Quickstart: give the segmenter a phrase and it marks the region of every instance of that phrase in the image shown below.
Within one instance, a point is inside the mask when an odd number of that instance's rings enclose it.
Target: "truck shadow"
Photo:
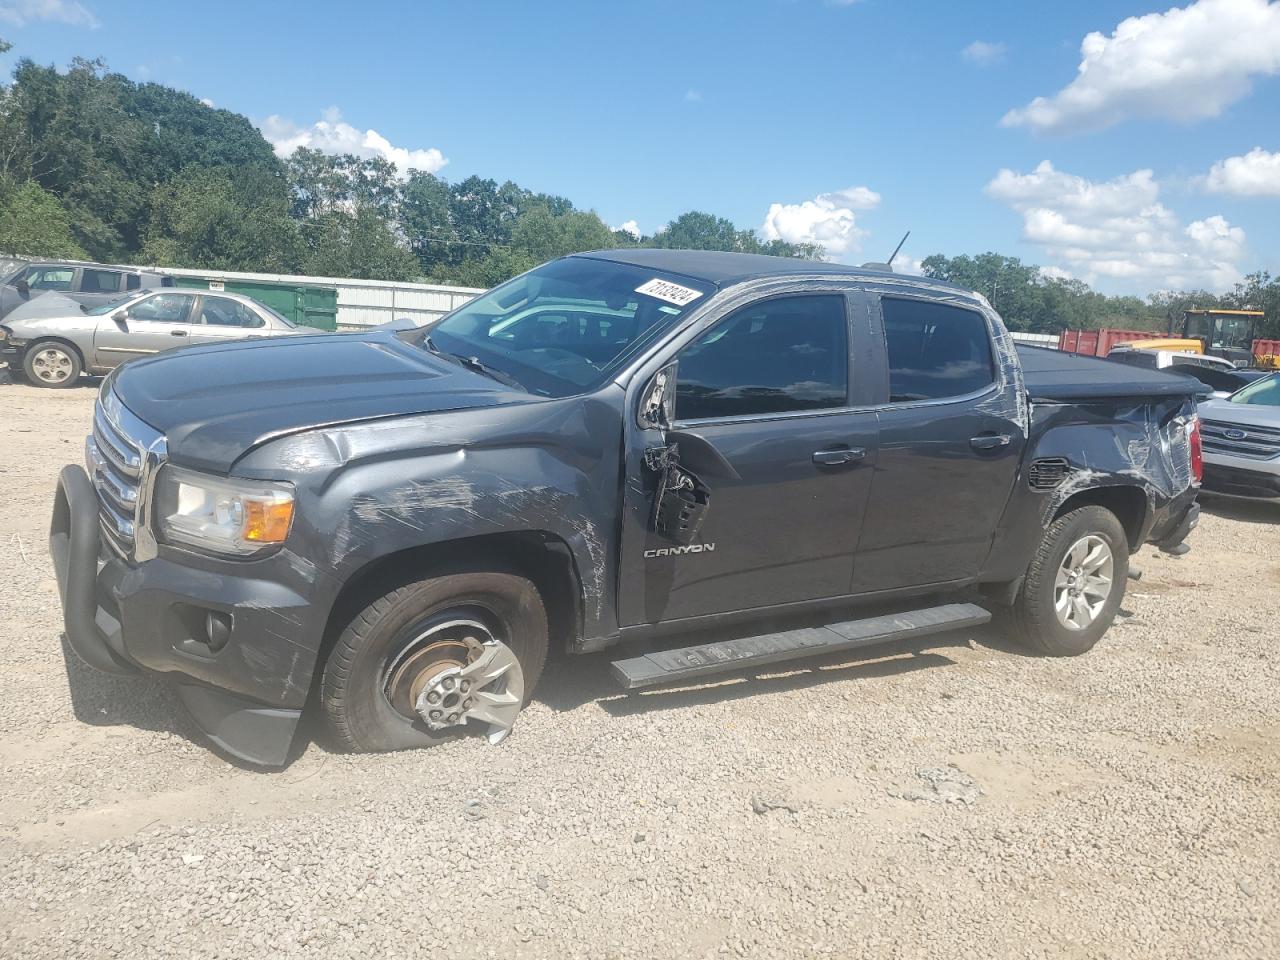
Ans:
[[[559,711],[569,711],[593,702],[612,715],[619,716],[720,703],[807,688],[837,681],[870,681],[925,670],[958,665],[956,660],[944,653],[947,646],[967,646],[972,632],[956,632],[905,642],[901,641],[796,660],[636,690],[623,690],[611,674],[611,660],[637,654],[641,651],[609,651],[550,664],[533,699]]]

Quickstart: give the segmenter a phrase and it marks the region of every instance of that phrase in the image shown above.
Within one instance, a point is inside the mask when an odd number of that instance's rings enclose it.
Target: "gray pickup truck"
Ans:
[[[1195,521],[1200,455],[1195,380],[1052,351],[1015,349],[999,317],[981,296],[949,284],[832,264],[698,251],[623,250],[573,256],[546,264],[477,298],[427,328],[195,347],[122,365],[103,382],[84,464],[65,467],[59,481],[50,536],[70,647],[101,671],[167,675],[199,724],[224,751],[257,764],[284,764],[303,708],[313,698],[339,745],[362,751],[428,746],[471,731],[502,740],[536,685],[549,653],[585,654],[627,642],[612,671],[623,689],[675,682],[986,622],[995,610],[1021,642],[1048,655],[1081,655],[1103,637],[1123,598],[1131,554],[1147,541],[1178,552]]]

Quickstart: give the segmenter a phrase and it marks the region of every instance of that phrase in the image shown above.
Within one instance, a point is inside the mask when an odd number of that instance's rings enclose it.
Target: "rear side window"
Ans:
[[[205,296],[202,301],[200,322],[208,325],[228,327],[256,328],[264,325],[264,321],[248,307],[238,301],[226,298]]]
[[[848,333],[843,296],[822,295],[785,297],[756,304],[730,315],[681,352],[678,360],[676,414],[681,420],[837,408],[846,406],[848,390]]]
[[[141,276],[137,274],[128,274],[126,281],[128,290],[135,290],[141,288]]]
[[[891,402],[927,400],[961,396],[978,391],[994,382],[995,372],[987,324],[984,316],[974,311],[928,301],[890,298],[882,298],[882,308],[889,365]]]
[[[122,274],[117,271],[90,269],[86,268],[82,271],[81,292],[86,293],[115,293],[121,291],[122,281]]]

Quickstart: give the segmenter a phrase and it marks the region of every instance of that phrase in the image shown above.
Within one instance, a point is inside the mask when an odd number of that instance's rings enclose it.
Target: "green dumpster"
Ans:
[[[287,283],[275,283],[267,281],[225,280],[178,276],[174,278],[177,286],[195,289],[231,292],[251,297],[276,311],[294,323],[328,331],[336,331],[337,293],[336,288],[323,286],[300,286]]]

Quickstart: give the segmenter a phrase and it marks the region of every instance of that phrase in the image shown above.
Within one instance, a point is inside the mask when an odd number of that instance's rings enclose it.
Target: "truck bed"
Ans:
[[[1198,381],[1182,374],[1151,370],[1048,348],[1019,344],[1017,348],[1029,396],[1032,400],[1065,402],[1124,397],[1148,397],[1193,396],[1206,388]]]

